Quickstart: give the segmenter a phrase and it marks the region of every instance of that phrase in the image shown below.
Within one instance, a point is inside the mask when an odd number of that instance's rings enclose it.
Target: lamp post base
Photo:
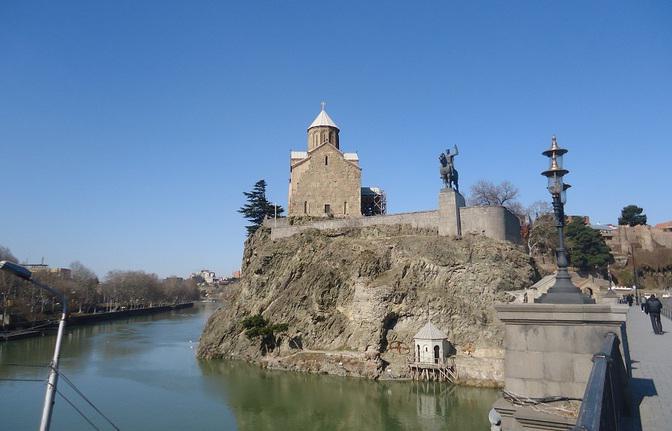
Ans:
[[[534,301],[535,303],[556,304],[595,304],[595,300],[582,293],[577,289],[577,292],[551,292],[549,289],[549,292],[542,295]]]
[[[558,304],[596,304],[595,300],[589,296],[584,294],[581,290],[572,283],[570,275],[565,265],[561,265],[556,273],[554,285],[544,294],[535,300],[535,303]]]

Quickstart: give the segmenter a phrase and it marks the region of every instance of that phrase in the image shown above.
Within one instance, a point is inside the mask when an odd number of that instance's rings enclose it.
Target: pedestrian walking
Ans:
[[[627,302],[630,307],[632,306],[633,302],[633,297],[632,295],[628,295],[627,298]]]
[[[662,305],[661,301],[653,294],[646,300],[646,309],[650,317],[654,333],[658,335],[662,335],[663,333],[662,324],[660,318],[660,314],[662,310]]]

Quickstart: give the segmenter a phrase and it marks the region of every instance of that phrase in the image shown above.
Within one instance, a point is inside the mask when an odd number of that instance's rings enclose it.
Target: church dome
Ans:
[[[445,334],[430,322],[428,321],[426,325],[414,336],[414,339],[435,340],[441,340],[449,338]]]
[[[335,123],[330,117],[325,110],[325,103],[322,103],[322,107],[321,111],[310,125],[308,128],[309,129],[316,127],[330,127],[335,128],[340,130],[339,128]]]

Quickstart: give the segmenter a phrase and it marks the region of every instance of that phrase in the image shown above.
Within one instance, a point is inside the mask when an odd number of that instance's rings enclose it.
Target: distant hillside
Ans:
[[[645,289],[659,289],[672,288],[672,232],[666,232],[661,229],[649,226],[619,226],[618,230],[614,231],[606,241],[616,259],[616,263],[612,269],[612,274],[614,274],[619,284],[628,286],[633,284],[633,252],[640,285]]]

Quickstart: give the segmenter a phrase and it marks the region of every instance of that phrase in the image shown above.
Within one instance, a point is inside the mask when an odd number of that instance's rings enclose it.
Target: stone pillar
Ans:
[[[629,370],[629,356],[625,322],[627,318],[628,307],[624,305],[562,304],[499,304],[495,306],[497,316],[505,325],[504,347],[505,351],[504,365],[505,391],[524,398],[540,398],[557,396],[582,399],[592,368],[592,357],[601,350],[607,332],[614,332],[620,338],[623,357]],[[494,406],[503,419],[503,429],[557,429],[553,428],[534,428],[542,423],[571,424],[572,418],[562,418],[536,412],[527,407],[516,406],[501,398]]]
[[[599,296],[596,300],[596,302],[600,304],[618,304],[619,298],[612,289],[609,289],[607,293],[600,298]]]
[[[461,231],[460,208],[465,206],[465,199],[460,193],[450,188],[444,188],[440,191],[439,198],[439,207],[438,211],[439,221],[439,236],[455,236],[460,237],[462,233]]]

